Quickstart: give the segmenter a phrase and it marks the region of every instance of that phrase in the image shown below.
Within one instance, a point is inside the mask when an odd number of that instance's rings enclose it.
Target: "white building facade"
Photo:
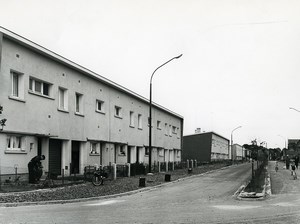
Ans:
[[[0,103],[3,107],[3,112],[0,118],[8,119],[0,134],[0,162],[1,174],[13,173],[17,166],[20,173],[28,173],[27,165],[31,158],[37,155],[45,155],[47,159],[43,162],[44,170],[59,174],[83,173],[84,167],[90,165],[108,165],[112,163],[120,164],[140,162],[149,163],[149,128],[148,124],[149,108],[149,101],[135,93],[52,52],[36,44],[5,29],[0,28]],[[181,161],[181,156],[183,125],[183,117],[154,103],[152,111],[152,162]]]

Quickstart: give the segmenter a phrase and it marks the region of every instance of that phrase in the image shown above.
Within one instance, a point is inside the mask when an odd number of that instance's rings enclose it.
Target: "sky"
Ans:
[[[0,0],[0,25],[105,77],[149,99],[149,84],[151,75],[156,68],[173,57],[183,54],[182,58],[174,60],[157,70],[153,79],[153,101],[183,116],[184,120],[184,135],[194,134],[198,127],[203,132],[213,131],[229,139],[233,136],[233,142],[239,144],[250,144],[251,140],[257,139],[259,143],[266,142],[269,148],[284,147],[287,139],[300,138],[300,113],[290,107],[300,110],[300,0],[174,0],[88,0],[84,1],[74,0],[43,0]]]

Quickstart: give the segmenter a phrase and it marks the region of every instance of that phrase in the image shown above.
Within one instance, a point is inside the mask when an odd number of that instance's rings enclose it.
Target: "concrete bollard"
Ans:
[[[116,180],[117,178],[117,166],[114,162],[114,164],[112,164],[113,168],[113,180]]]
[[[173,160],[172,165],[172,169],[174,172],[175,168],[175,164]]]
[[[187,169],[189,169],[190,168],[189,164],[189,160],[187,160]]]
[[[191,167],[193,170],[193,164],[194,166],[193,161],[193,160],[191,160]]]
[[[169,162],[166,162],[166,172],[170,171],[169,170],[168,167],[169,169]]]
[[[158,160],[158,171],[160,174],[161,170],[161,164]]]
[[[127,176],[130,177],[131,175],[131,164],[129,163],[125,164],[128,166],[128,171]]]

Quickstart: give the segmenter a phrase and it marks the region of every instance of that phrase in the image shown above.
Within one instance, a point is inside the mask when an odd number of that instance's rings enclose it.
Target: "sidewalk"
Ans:
[[[285,167],[285,163],[281,162],[277,163],[279,168],[277,173],[275,170],[275,161],[269,161],[268,167],[268,171],[270,175],[271,183],[271,188],[272,194],[278,195],[281,194],[299,194],[300,192],[300,169],[296,170],[299,179],[294,180],[292,176],[291,175],[291,171],[286,169]]]

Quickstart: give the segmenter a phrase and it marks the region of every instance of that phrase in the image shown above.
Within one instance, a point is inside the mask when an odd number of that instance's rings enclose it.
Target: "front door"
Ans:
[[[78,141],[72,141],[71,163],[71,174],[77,174],[79,173],[79,169],[80,153],[80,142]]]
[[[61,140],[53,139],[49,139],[49,172],[54,174],[61,175],[61,158],[62,148],[62,142]]]

